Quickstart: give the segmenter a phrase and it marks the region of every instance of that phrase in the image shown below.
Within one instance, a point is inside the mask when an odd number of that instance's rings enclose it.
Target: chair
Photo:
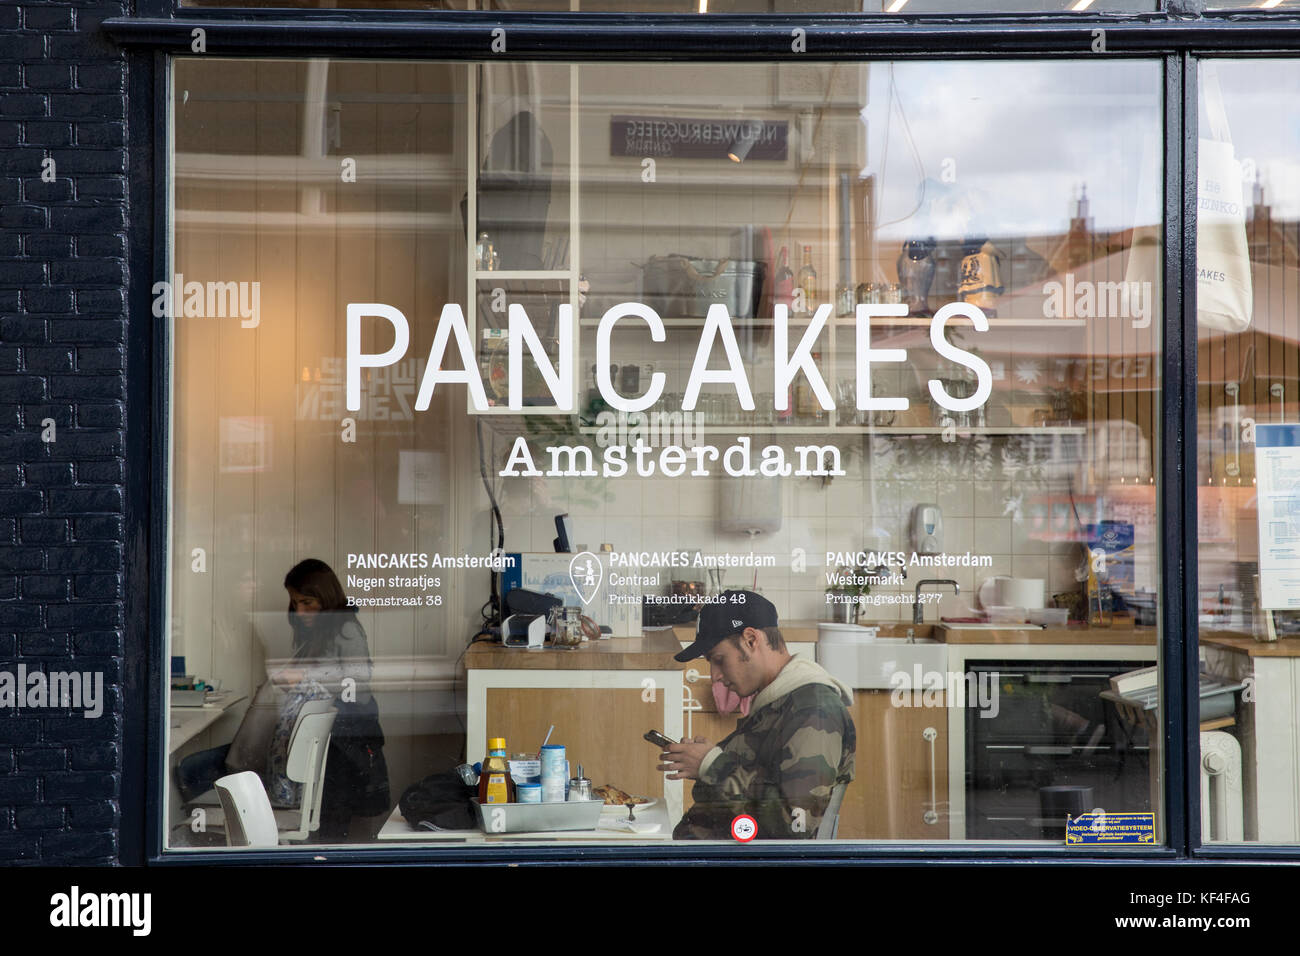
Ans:
[[[320,813],[327,755],[332,727],[337,715],[331,699],[305,702],[299,712],[288,748],[286,774],[291,780],[304,785],[299,808],[275,810],[276,824],[281,827],[280,838],[282,842],[304,840],[320,827]],[[297,827],[289,829],[296,821]]]
[[[832,789],[830,800],[818,828],[815,840],[832,840],[836,838],[838,827],[838,817],[847,787],[847,782],[837,782]]]
[[[312,700],[303,704],[298,713],[289,743],[285,772],[292,781],[303,784],[300,805],[295,808],[270,808],[269,800],[256,772],[244,771],[257,780],[262,797],[273,814],[274,823],[279,832],[279,843],[305,840],[319,828],[327,756],[333,724],[337,714],[332,700]],[[199,806],[220,804],[221,811],[208,812],[207,828],[212,829],[221,828],[230,812],[218,789],[201,795],[189,804]],[[227,831],[228,845],[259,845],[263,844],[231,843],[232,834]],[[220,779],[229,780],[244,774],[234,774]]]
[[[272,847],[278,845],[279,835],[274,814],[260,777],[254,771],[245,771],[219,778],[214,786],[223,814],[227,845],[234,847]]]

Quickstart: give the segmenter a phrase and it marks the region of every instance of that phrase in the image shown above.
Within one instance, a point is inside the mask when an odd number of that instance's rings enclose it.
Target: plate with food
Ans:
[[[593,794],[603,800],[605,805],[604,811],[617,811],[630,806],[637,810],[654,806],[658,801],[653,798],[630,794],[610,784],[593,788]]]

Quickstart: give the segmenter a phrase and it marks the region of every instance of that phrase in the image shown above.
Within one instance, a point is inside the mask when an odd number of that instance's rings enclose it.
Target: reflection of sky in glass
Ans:
[[[1300,217],[1300,106],[1300,60],[1270,60],[1217,61],[1217,71],[1236,156],[1240,161],[1252,160],[1258,170],[1266,202],[1271,206],[1274,219],[1294,220]],[[1202,135],[1207,135],[1205,110],[1201,109]]]
[[[1086,183],[1094,231],[1114,231],[1159,221],[1163,186],[1160,171],[1160,71],[1158,63],[1100,59],[1096,61],[899,63],[871,68],[868,106],[863,112],[868,128],[868,172],[877,176],[880,235],[895,238],[931,234],[939,238],[959,238],[965,235],[1052,234],[1065,232],[1081,185]],[[943,182],[945,171],[956,170],[954,182]]]

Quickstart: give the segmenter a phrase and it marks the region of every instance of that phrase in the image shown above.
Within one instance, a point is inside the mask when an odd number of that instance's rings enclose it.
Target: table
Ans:
[[[230,693],[218,703],[205,705],[198,707],[169,707],[169,729],[168,750],[169,754],[174,754],[187,743],[218,720],[231,708],[245,699],[247,695],[236,695]]]
[[[466,831],[433,831],[411,827],[402,815],[399,807],[394,808],[378,835],[378,840],[385,841],[479,844],[495,844],[521,842],[586,842],[671,841],[672,831],[665,802],[660,800],[656,805],[636,812],[637,822],[659,823],[659,830],[651,833],[635,833],[611,829],[559,831],[488,834],[478,830]],[[626,812],[622,807],[616,815],[612,809],[602,813],[602,823],[627,817]]]
[[[554,725],[550,743],[563,745],[574,773],[580,763],[595,785],[612,784],[628,792],[666,800],[668,821],[680,820],[683,810],[683,783],[656,770],[659,751],[642,738],[652,727],[677,740],[683,735],[684,666],[672,658],[681,648],[672,631],[646,632],[641,638],[615,638],[585,643],[574,649],[540,649],[510,648],[488,643],[471,644],[464,657],[467,674],[467,763],[484,759],[488,737],[504,737],[511,752],[535,751]]]

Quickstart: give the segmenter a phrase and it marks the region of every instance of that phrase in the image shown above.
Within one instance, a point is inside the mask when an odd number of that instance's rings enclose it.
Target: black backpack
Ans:
[[[477,820],[471,800],[476,794],[476,789],[466,785],[454,770],[433,774],[408,787],[398,802],[403,816],[412,827],[446,830],[477,830]]]

